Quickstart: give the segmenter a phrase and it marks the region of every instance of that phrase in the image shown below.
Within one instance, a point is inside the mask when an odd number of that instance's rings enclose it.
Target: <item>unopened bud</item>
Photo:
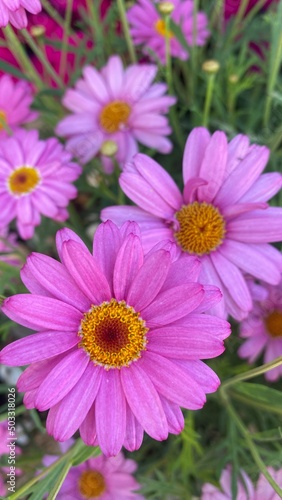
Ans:
[[[31,35],[36,38],[38,38],[44,36],[46,32],[46,29],[44,25],[35,25],[30,28]]]
[[[100,152],[103,155],[108,157],[112,157],[116,154],[118,150],[118,146],[116,142],[112,140],[108,140],[104,141],[101,147]]]
[[[215,74],[219,71],[220,67],[220,65],[218,61],[214,60],[207,60],[202,64],[202,68],[206,73]]]
[[[229,82],[233,84],[237,83],[239,80],[239,79],[238,75],[234,74],[233,74],[229,76]]]
[[[162,1],[158,6],[159,12],[164,15],[168,15],[172,13],[175,8],[174,4],[172,2]]]

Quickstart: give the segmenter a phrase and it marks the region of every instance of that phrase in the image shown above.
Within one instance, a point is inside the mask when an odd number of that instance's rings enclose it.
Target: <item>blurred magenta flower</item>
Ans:
[[[162,63],[165,64],[165,42],[167,31],[165,26],[165,22],[158,10],[158,6],[163,2],[153,2],[149,0],[137,0],[136,4],[128,10],[127,16],[130,26],[130,30],[133,41],[136,45],[144,45],[143,51],[151,56],[151,52],[155,53]],[[180,27],[184,36],[186,43],[190,46],[196,45],[201,46],[205,44],[210,33],[207,27],[208,23],[206,14],[202,12],[198,12],[196,17],[195,42],[193,36],[193,0],[173,0],[170,3],[174,5],[174,9],[171,14],[171,18],[175,24]],[[189,56],[188,51],[183,47],[171,30],[168,35],[169,35],[171,55],[183,60],[187,60]]]
[[[120,178],[120,184],[125,194],[139,207],[119,206],[105,208],[101,215],[102,220],[110,219],[120,226],[125,219],[136,220],[141,228],[143,246],[146,251],[162,240],[169,239],[177,243],[179,252],[197,255],[201,259],[202,265],[200,281],[218,286],[222,290],[224,299],[213,309],[213,313],[223,317],[228,313],[238,320],[243,319],[252,308],[252,299],[243,273],[248,273],[271,284],[277,285],[281,278],[282,254],[267,243],[282,240],[282,208],[268,207],[266,202],[281,189],[282,177],[279,173],[261,174],[268,160],[269,152],[266,147],[249,144],[248,136],[238,135],[228,145],[226,135],[218,130],[211,137],[207,129],[199,127],[193,130],[187,139],[183,161],[184,189],[182,195],[171,177],[160,165],[146,155],[138,154],[126,166]]]
[[[224,13],[225,19],[228,19],[236,14],[238,11],[242,2],[242,0],[225,0],[225,8]],[[245,13],[246,14],[257,4],[258,0],[249,0]],[[277,3],[277,0],[265,0],[265,4],[263,5],[263,9],[267,9],[272,4]]]
[[[4,227],[0,229],[0,261],[5,262],[11,265],[19,267],[24,263],[22,261],[18,252],[17,234],[13,233],[9,234],[9,227]]]
[[[241,479],[237,484],[237,500],[279,500],[280,496],[275,492],[262,473],[260,475],[256,487],[254,487],[250,478],[243,470],[240,471]],[[220,479],[220,489],[211,484],[207,483],[203,486],[201,500],[233,500],[231,482],[232,471],[230,466],[227,466],[222,472]],[[282,486],[282,469],[278,471],[269,466],[267,469],[279,486]]]
[[[22,29],[27,27],[28,22],[27,18],[26,11],[35,14],[39,13],[42,9],[41,5],[40,0],[16,0],[12,1],[8,0],[0,0],[0,27],[5,27],[10,22],[15,28]]]
[[[253,296],[253,309],[240,325],[240,336],[246,340],[239,349],[238,353],[240,357],[247,358],[251,364],[264,352],[264,363],[270,362],[282,355],[282,282],[277,286],[266,285],[263,287],[251,282],[252,287],[251,292]],[[282,365],[281,365],[265,373],[265,378],[271,382],[277,381],[282,375]],[[260,287],[259,295],[257,291]]]
[[[81,167],[75,163],[71,162],[71,155],[65,151],[57,139],[51,138],[44,141],[39,140],[37,130],[27,131],[18,129],[12,137],[3,138],[0,142],[0,163],[1,167],[0,178],[0,202],[1,206],[0,217],[0,227],[5,227],[16,217],[17,229],[22,239],[30,239],[34,233],[34,228],[40,224],[40,214],[58,221],[65,221],[68,217],[67,206],[70,199],[76,198],[77,190],[72,184],[79,176],[81,172]]]
[[[62,264],[50,257],[36,253],[31,254],[21,272],[22,279],[31,294],[16,295],[5,300],[2,306],[4,314],[23,325],[39,332],[19,340],[5,347],[0,355],[1,363],[14,366],[31,364],[18,380],[18,390],[25,393],[24,402],[27,407],[44,411],[50,409],[47,419],[47,431],[58,441],[66,441],[79,429],[82,438],[87,445],[99,445],[106,456],[116,456],[123,446],[131,451],[141,447],[144,430],[153,438],[160,441],[166,439],[169,433],[179,434],[185,423],[179,406],[193,410],[201,408],[206,400],[206,393],[215,392],[220,382],[215,373],[200,360],[216,357],[224,351],[223,339],[230,335],[230,325],[224,320],[203,313],[222,298],[218,287],[202,285],[196,282],[201,269],[197,258],[185,254],[175,262],[175,245],[168,242],[165,249],[155,248],[144,258],[137,224],[128,221],[119,230],[110,220],[96,229],[92,255],[77,235],[67,228],[57,232],[57,247]]]
[[[57,500],[83,500],[88,499],[111,500],[144,500],[144,497],[135,492],[140,489],[140,485],[132,475],[137,470],[137,463],[130,459],[125,459],[121,452],[117,456],[109,458],[102,455],[95,458],[91,458],[77,467],[72,467],[69,472],[57,496]]]
[[[7,74],[0,77],[0,135],[4,130],[4,126],[6,125],[11,128],[16,127],[31,121],[37,118],[38,114],[39,113],[29,110],[33,100],[33,96],[31,88],[28,82],[22,81],[14,82],[12,78]]]
[[[172,145],[166,136],[172,132],[167,119],[164,115],[176,101],[175,97],[164,95],[167,89],[166,85],[162,83],[151,84],[157,73],[157,66],[145,64],[139,65],[131,65],[124,70],[120,56],[112,56],[105,67],[99,72],[94,67],[86,66],[83,70],[83,79],[78,80],[76,88],[67,90],[62,103],[73,113],[62,120],[58,125],[56,130],[59,135],[68,137],[67,149],[82,162],[86,163],[103,149],[103,145],[109,141],[117,146],[117,152],[115,158],[121,167],[138,151],[137,141],[162,153],[170,153]],[[113,160],[109,157],[103,157],[104,167],[107,172],[113,171]]]

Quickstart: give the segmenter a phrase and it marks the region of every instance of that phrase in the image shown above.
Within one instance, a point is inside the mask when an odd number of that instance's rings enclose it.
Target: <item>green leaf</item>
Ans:
[[[278,426],[278,428],[273,429],[255,433],[252,434],[252,438],[256,441],[263,441],[267,442],[269,441],[273,441],[277,442],[278,440],[282,440],[282,428]]]
[[[95,457],[101,454],[101,451],[99,447],[96,447],[84,445],[84,447],[78,451],[78,452],[74,457],[72,461],[73,466],[75,466],[79,465],[87,460],[91,457]]]
[[[258,384],[243,382],[245,383],[238,383],[236,386],[232,387],[231,394],[235,397],[248,405],[258,407],[267,411],[275,413],[282,415],[282,393],[279,391],[260,384]]]

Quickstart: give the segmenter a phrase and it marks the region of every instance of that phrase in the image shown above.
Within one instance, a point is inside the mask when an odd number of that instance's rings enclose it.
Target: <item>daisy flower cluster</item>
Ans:
[[[282,333],[281,80],[280,76],[282,1],[224,1],[211,4],[194,0],[76,1],[0,0],[0,337],[1,421],[0,494],[16,499],[27,498],[126,500],[132,499],[275,500],[282,497],[280,431],[282,360]],[[26,438],[20,449],[10,422],[18,420]],[[8,452],[11,439],[15,450],[12,459]],[[7,480],[13,472],[13,484]]]

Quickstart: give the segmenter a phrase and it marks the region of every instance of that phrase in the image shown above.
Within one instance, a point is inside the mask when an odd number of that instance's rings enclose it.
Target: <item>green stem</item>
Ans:
[[[64,24],[64,31],[63,36],[61,53],[59,70],[59,74],[63,81],[64,81],[64,77],[66,72],[67,58],[67,47],[68,41],[70,34],[70,30],[72,15],[73,0],[67,0],[67,4],[66,13]]]
[[[129,29],[128,23],[126,15],[126,10],[124,2],[124,0],[117,0],[117,3],[123,29],[125,38],[127,45],[130,57],[132,63],[136,63],[137,61],[135,50],[130,34]]]
[[[26,75],[30,81],[34,83],[39,90],[45,87],[39,75],[30,60],[24,49],[22,44],[20,43],[19,39],[9,24],[3,30],[4,35],[7,41],[8,46],[11,51],[18,62],[21,68]]]
[[[235,384],[238,382],[244,381],[253,378],[281,365],[282,363],[282,356],[280,356],[273,361],[269,363],[265,364],[261,366],[248,371],[248,372],[237,375],[230,379],[222,383],[221,388],[225,390],[226,388]]]
[[[269,78],[267,84],[267,95],[265,105],[264,121],[264,125],[267,126],[270,118],[271,108],[273,96],[272,94],[276,83],[282,58],[282,33],[280,33],[277,50],[273,59],[272,57],[273,64],[271,68],[270,67]]]
[[[193,30],[192,37],[191,60],[192,70],[191,74],[192,80],[192,98],[194,101],[195,92],[197,81],[197,55],[198,51],[197,42],[197,32],[198,34],[197,25],[197,19],[199,8],[199,0],[194,0],[193,7]]]
[[[282,498],[282,490],[274,480],[268,471],[258,452],[256,447],[253,442],[248,430],[245,426],[237,413],[231,404],[228,397],[224,390],[221,386],[219,393],[229,414],[233,420],[241,434],[244,438],[254,460],[259,469],[277,494]]]
[[[203,117],[203,125],[204,127],[208,127],[209,117],[212,99],[214,87],[215,79],[216,74],[210,74],[209,76],[208,74],[208,79],[206,95],[204,108]]]
[[[29,32],[25,29],[24,28],[21,32],[26,42],[40,61],[48,73],[53,79],[60,88],[64,88],[64,85],[61,79],[58,75],[54,70],[52,66],[47,59],[42,51],[39,47],[34,41]]]
[[[92,35],[93,41],[95,45],[99,50],[98,55],[97,53],[98,58],[102,59],[103,58],[104,60],[103,51],[104,46],[103,37],[102,26],[98,14],[100,7],[100,0],[96,3],[94,8],[94,5],[93,0],[86,0],[87,7],[90,17],[90,24]],[[101,59],[100,63],[103,64]],[[101,52],[100,50],[101,47]]]

